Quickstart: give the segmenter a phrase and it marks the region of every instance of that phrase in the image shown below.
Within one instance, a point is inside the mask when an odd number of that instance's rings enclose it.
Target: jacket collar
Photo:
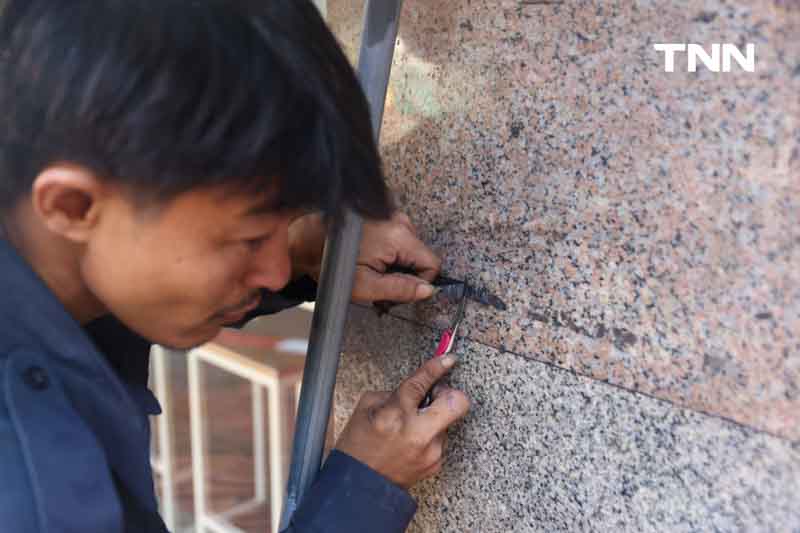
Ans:
[[[109,388],[108,392],[129,403],[130,399],[122,383],[107,360],[100,352],[82,327],[67,311],[62,304],[27,262],[7,240],[0,238],[0,315],[1,321],[0,352],[3,347],[22,346],[35,346],[44,351],[58,363],[92,374]]]
[[[88,427],[101,447],[109,467],[118,481],[118,490],[123,490],[128,499],[134,500],[155,517],[156,504],[149,462],[149,422],[141,400],[149,395],[149,403],[158,405],[145,386],[127,387],[81,325],[69,314],[61,303],[30,266],[7,241],[0,239],[0,346],[0,353],[19,353],[22,358],[29,350],[31,362],[39,358],[57,382],[60,389],[70,403],[70,407]],[[49,446],[47,439],[37,442],[38,447],[43,441]],[[146,359],[147,351],[140,356]]]

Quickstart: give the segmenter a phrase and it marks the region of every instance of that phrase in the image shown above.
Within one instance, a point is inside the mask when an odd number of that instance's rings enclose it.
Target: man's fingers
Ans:
[[[388,400],[392,393],[385,391],[371,391],[363,393],[359,401],[358,407],[364,409],[368,409],[382,405]]]
[[[440,382],[435,385],[431,391],[433,399],[437,398],[439,395],[451,388]]]
[[[408,215],[402,212],[397,211],[393,216],[393,220],[401,224],[407,228],[415,237],[418,237],[418,233],[416,228]]]
[[[403,381],[397,389],[396,393],[401,406],[409,411],[416,410],[427,393],[434,385],[439,380],[452,368],[455,363],[455,359],[451,356],[445,356],[443,357],[435,357],[428,360],[410,376]]]
[[[398,243],[399,251],[399,263],[405,265],[413,265],[416,272],[417,276],[431,283],[440,272],[442,261],[436,254],[414,235],[409,233],[405,237],[402,243]]]
[[[371,268],[364,266],[358,266],[356,272],[356,276],[352,298],[356,302],[388,301],[402,303],[409,303],[430,297],[433,288],[425,281],[413,275],[399,273],[387,274],[378,272]]]
[[[357,302],[391,301],[402,303],[416,302],[431,297],[433,289],[430,284],[440,272],[442,261],[429,247],[419,239],[416,229],[406,214],[397,211],[389,221],[365,222],[359,254],[358,265],[352,299]],[[393,266],[404,267],[411,270],[413,275],[401,276],[385,273]]]
[[[444,461],[444,459],[442,459],[435,463],[426,469],[420,476],[421,480],[427,479],[436,475],[441,472]]]
[[[433,292],[433,288],[427,281],[410,274],[395,273],[393,274],[384,274],[379,281],[382,291],[386,293],[388,300],[400,303],[409,303],[429,298]]]
[[[447,387],[444,387],[434,399],[430,406],[424,412],[424,416],[429,426],[427,430],[433,434],[437,434],[443,432],[451,425],[464,417],[468,413],[470,406],[470,401],[464,393],[458,390]]]
[[[429,446],[426,453],[426,461],[428,465],[421,477],[423,479],[430,477],[440,472],[446,457],[447,433],[448,432],[444,431],[434,437]]]
[[[448,438],[447,431],[445,430],[436,435],[433,439],[431,443],[431,457],[437,460],[444,458]]]

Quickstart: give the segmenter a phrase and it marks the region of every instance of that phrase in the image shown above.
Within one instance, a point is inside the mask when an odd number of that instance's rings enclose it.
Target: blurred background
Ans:
[[[268,532],[283,493],[290,457],[296,407],[314,305],[305,304],[277,314],[256,318],[240,330],[225,330],[213,341],[187,352],[165,350],[155,345],[151,353],[151,387],[161,403],[163,414],[151,418],[152,437],[152,464],[162,514],[170,531]],[[272,485],[281,486],[277,507]],[[202,522],[204,529],[196,528]]]

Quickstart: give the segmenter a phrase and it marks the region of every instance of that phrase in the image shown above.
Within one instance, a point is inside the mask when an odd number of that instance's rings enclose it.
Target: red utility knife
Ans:
[[[441,357],[449,353],[452,349],[458,328],[463,318],[466,303],[466,299],[463,295],[459,300],[458,307],[455,317],[449,328],[445,329],[440,338],[434,357]],[[426,395],[419,406],[420,409],[427,408],[433,402],[432,389]]]

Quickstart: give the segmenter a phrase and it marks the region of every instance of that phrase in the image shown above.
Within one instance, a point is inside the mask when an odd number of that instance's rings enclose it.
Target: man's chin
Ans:
[[[197,347],[214,339],[222,330],[222,326],[214,326],[213,328],[209,327],[204,328],[202,332],[197,331],[190,334],[186,334],[180,337],[166,339],[158,344],[172,350],[188,350]]]

